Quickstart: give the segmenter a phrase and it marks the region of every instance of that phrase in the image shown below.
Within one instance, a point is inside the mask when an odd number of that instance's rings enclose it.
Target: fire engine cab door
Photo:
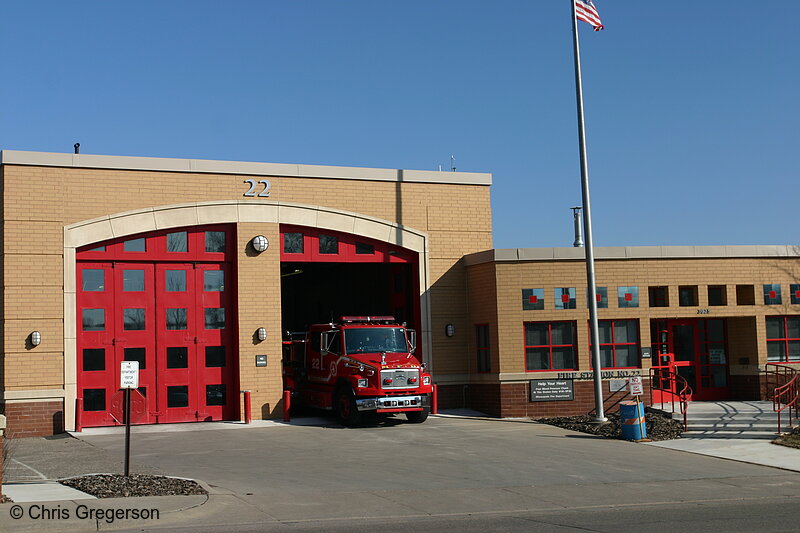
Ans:
[[[325,381],[322,371],[322,342],[323,333],[318,331],[311,331],[308,336],[308,341],[305,356],[305,365],[309,381],[316,383]]]
[[[343,348],[342,343],[342,337],[340,331],[327,331],[322,336],[323,350],[321,350],[322,356],[321,371],[328,381],[332,383],[336,381],[338,371],[337,364]]]
[[[331,331],[311,333],[311,344],[310,349],[307,353],[307,366],[310,380],[325,383],[335,380],[337,371],[336,364],[341,348],[341,336],[338,331],[332,330]]]

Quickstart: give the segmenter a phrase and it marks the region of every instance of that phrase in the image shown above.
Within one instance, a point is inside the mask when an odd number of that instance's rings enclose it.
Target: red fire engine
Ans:
[[[420,423],[426,420],[430,411],[432,384],[431,376],[415,356],[416,333],[390,316],[347,316],[334,323],[311,325],[306,332],[291,335],[291,339],[284,342],[283,372],[285,390],[291,391],[292,402],[311,407],[335,411],[341,422],[349,427],[360,424],[365,413],[404,413],[411,423]]]

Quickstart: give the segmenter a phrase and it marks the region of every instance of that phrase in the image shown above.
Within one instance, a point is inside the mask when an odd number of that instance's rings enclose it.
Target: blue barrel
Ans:
[[[620,420],[623,438],[627,440],[636,441],[647,438],[644,408],[644,404],[631,401],[620,402]]]

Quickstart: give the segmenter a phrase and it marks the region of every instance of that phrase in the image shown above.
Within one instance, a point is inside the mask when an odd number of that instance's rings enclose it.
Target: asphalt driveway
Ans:
[[[281,524],[314,520],[370,520],[393,516],[396,520],[501,513],[559,513],[603,509],[650,505],[728,505],[798,503],[800,474],[792,472],[586,435],[528,421],[441,417],[431,417],[425,424],[389,423],[375,427],[348,429],[329,423],[314,425],[271,424],[266,427],[205,426],[176,432],[173,428],[133,428],[131,471],[156,472],[202,480],[212,487],[210,502],[182,512],[181,519],[213,529],[214,524],[259,523]],[[123,434],[92,435],[87,432],[78,439],[51,440],[76,459],[45,461],[41,451],[29,455],[22,446],[16,451],[19,462],[31,466],[45,477],[58,476],[122,469]]]

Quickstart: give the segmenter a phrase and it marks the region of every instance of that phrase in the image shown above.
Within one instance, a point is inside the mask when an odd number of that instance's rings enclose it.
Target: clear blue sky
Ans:
[[[493,172],[494,244],[498,248],[572,245],[571,206],[581,204],[569,0],[323,0],[76,2],[58,1],[4,2],[0,14],[0,149],[71,152],[73,143],[80,141],[82,153],[425,169],[449,168],[452,153],[459,171]],[[607,30],[598,33],[580,22],[595,244],[599,246],[709,244],[798,244],[798,79],[800,75],[800,33],[786,3],[774,0],[724,2],[596,0]]]

